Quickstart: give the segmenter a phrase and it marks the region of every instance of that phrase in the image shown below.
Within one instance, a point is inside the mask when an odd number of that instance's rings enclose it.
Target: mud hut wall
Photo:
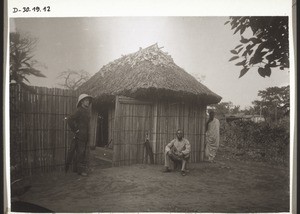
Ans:
[[[170,141],[176,137],[175,134],[176,130],[180,128],[184,130],[185,134],[185,138],[187,138],[191,144],[192,149],[191,154],[191,162],[197,162],[201,161],[201,152],[203,152],[204,136],[205,112],[206,107],[204,106],[195,105],[183,103],[162,102],[154,104],[153,113],[153,124],[151,136],[150,140],[151,140],[154,153],[154,157],[155,163],[160,164],[164,164],[164,151],[165,147]]]
[[[11,157],[12,175],[25,176],[31,175],[42,172],[47,172],[55,170],[62,170],[65,163],[65,156],[72,139],[72,134],[66,125],[65,117],[74,111],[76,107],[77,96],[75,92],[61,89],[40,87],[33,87],[36,93],[24,90],[19,85],[10,85],[10,145]]]
[[[114,151],[114,155],[113,162],[114,166],[127,165],[138,163],[143,163],[145,160],[144,144],[146,136],[146,134],[151,132],[152,120],[152,103],[148,102],[145,102],[126,97],[118,96],[116,100],[115,120],[113,133],[114,135],[114,141],[113,145]]]

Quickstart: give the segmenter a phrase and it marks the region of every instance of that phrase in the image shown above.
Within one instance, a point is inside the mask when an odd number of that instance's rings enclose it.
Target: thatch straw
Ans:
[[[214,93],[181,68],[175,64],[171,56],[164,52],[156,44],[147,48],[138,50],[138,52],[124,56],[102,67],[100,71],[93,76],[77,90],[84,92],[92,95],[99,99],[104,98],[102,101],[107,101],[112,99],[108,97],[114,97],[117,95],[122,95],[135,98],[182,100],[191,100],[207,104],[217,103],[221,100],[220,96]]]

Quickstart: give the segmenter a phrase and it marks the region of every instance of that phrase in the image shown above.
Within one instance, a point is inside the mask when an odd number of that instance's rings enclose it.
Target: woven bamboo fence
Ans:
[[[117,97],[116,106],[116,116],[113,127],[114,127],[113,134],[114,138],[113,147],[114,154],[113,159],[114,166],[130,165],[138,163],[144,163],[145,155],[144,146],[146,133],[150,134],[151,126],[151,103],[139,101],[133,99],[122,97]]]
[[[65,164],[65,159],[67,151],[72,139],[72,134],[66,125],[65,117],[74,111],[77,98],[75,91],[54,88],[36,87],[32,87],[37,93],[33,93],[23,89],[17,85],[10,85],[10,142],[11,164],[11,172],[22,176],[32,175],[43,172],[48,172],[56,170],[62,170]]]

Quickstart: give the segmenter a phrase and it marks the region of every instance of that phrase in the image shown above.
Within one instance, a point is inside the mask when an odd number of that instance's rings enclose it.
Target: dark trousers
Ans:
[[[68,171],[69,166],[73,160],[74,167],[73,169],[79,173],[87,172],[88,166],[89,153],[89,149],[86,141],[82,141],[78,139],[74,138],[72,142],[69,149],[66,164],[66,171]]]

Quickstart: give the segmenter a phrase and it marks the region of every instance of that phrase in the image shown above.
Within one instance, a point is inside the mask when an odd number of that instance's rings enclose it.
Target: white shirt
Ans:
[[[188,140],[184,138],[183,137],[181,141],[180,141],[176,138],[171,141],[171,142],[166,145],[165,149],[165,153],[167,153],[174,145],[177,150],[177,151],[181,152],[185,155],[189,154],[191,150],[191,148],[190,144]]]

